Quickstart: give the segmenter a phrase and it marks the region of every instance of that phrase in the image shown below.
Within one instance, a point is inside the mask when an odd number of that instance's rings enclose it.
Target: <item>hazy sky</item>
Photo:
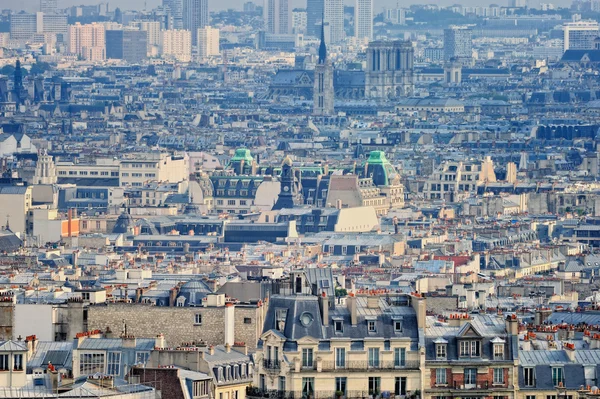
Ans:
[[[374,0],[374,10],[376,13],[380,12],[382,7],[398,4],[401,6],[407,6],[411,4],[434,3],[444,6],[460,3],[471,6],[474,5],[487,5],[493,3],[503,6],[507,6],[508,0],[427,0]],[[0,9],[13,8],[25,9],[29,11],[35,11],[39,4],[39,0],[0,0]],[[209,6],[211,10],[217,10],[231,8],[237,8],[241,9],[242,5],[246,0],[209,0]],[[111,9],[118,6],[123,10],[128,9],[143,9],[145,0],[108,0],[110,5]],[[59,7],[65,7],[74,5],[89,4],[98,4],[102,0],[59,0]],[[292,0],[293,7],[305,7],[307,0]],[[147,0],[147,7],[150,9],[160,4],[162,0]],[[549,2],[564,6],[569,4],[571,0],[550,0]],[[348,5],[353,4],[354,0],[344,0]],[[263,0],[252,0],[260,5]],[[539,3],[539,0],[530,0],[531,3]]]

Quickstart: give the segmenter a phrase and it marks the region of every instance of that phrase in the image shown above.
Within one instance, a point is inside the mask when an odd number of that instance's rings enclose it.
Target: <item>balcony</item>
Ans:
[[[254,387],[250,388],[247,388],[246,397],[249,399],[325,399],[340,399],[337,395],[335,391],[323,391],[315,392],[309,395],[304,394],[300,391],[296,392],[272,390],[263,390]],[[342,399],[368,399],[372,397],[368,391],[347,391],[341,398]],[[399,397],[390,392],[390,398]]]
[[[343,366],[337,365],[335,361],[315,361],[313,367],[302,367],[300,371],[312,371],[316,370],[321,371],[341,371],[350,372],[359,371],[357,372],[372,371],[411,370],[419,370],[420,366],[419,361],[406,361],[403,363],[397,365],[394,361],[381,361],[374,363],[364,360],[366,361],[346,361]]]
[[[263,359],[263,368],[266,370],[279,370],[280,368],[280,362],[279,360],[271,359]]]

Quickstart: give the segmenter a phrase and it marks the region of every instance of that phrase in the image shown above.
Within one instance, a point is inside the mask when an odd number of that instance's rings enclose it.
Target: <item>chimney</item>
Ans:
[[[370,309],[379,309],[379,297],[375,295],[372,295],[367,297],[367,308]]]
[[[226,303],[224,309],[224,316],[225,320],[224,327],[224,332],[225,344],[234,345],[235,329],[235,308],[232,303]]]
[[[322,317],[323,325],[328,327],[329,323],[329,301],[327,295],[325,291],[324,290],[322,294],[319,298],[319,301],[320,309]]]
[[[176,301],[178,294],[178,287],[173,287],[172,289],[171,287],[169,298],[169,306],[172,307],[176,306]]]
[[[164,335],[161,333],[162,334],[158,334],[155,339],[155,348],[164,348],[166,347]]]
[[[140,303],[141,301],[141,297],[143,293],[143,288],[139,287],[137,289],[136,287],[135,299],[135,303]]]
[[[237,342],[233,345],[232,349],[237,352],[244,354],[242,355],[247,355],[248,353],[248,348],[246,344],[242,342]]]
[[[564,343],[563,347],[564,351],[569,358],[573,363],[575,360],[575,345],[572,343]]]
[[[104,337],[107,338],[113,338],[114,336],[112,331],[109,326],[107,326],[104,333]]]
[[[519,323],[516,314],[512,314],[514,315],[507,315],[506,319],[505,320],[505,325],[507,333],[513,336],[517,336],[518,334],[518,327]]]
[[[214,346],[212,345],[210,345],[208,349],[210,355],[213,356],[214,356],[215,350],[214,351]]]
[[[50,370],[49,368],[48,372],[52,391],[57,393],[60,383],[60,374],[55,370]]]
[[[225,350],[226,353],[230,353],[231,351],[231,347],[227,342],[224,346]]]
[[[336,209],[341,210],[342,208],[342,201],[341,199],[337,199],[336,202]]]
[[[348,310],[349,310],[350,314],[351,323],[352,327],[357,325],[357,307],[356,300],[357,300],[354,294],[355,293],[350,293],[346,301]]]

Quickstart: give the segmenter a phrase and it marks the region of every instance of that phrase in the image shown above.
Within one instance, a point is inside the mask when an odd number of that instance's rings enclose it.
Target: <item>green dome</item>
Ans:
[[[246,161],[246,162],[251,164],[253,162],[253,158],[249,149],[243,148],[241,148],[236,150],[234,155],[232,159],[231,160],[232,162],[239,161]]]

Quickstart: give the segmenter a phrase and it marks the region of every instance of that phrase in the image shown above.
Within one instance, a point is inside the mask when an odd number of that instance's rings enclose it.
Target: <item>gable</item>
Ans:
[[[462,326],[457,335],[458,338],[481,338],[482,336],[476,328],[469,322]]]

